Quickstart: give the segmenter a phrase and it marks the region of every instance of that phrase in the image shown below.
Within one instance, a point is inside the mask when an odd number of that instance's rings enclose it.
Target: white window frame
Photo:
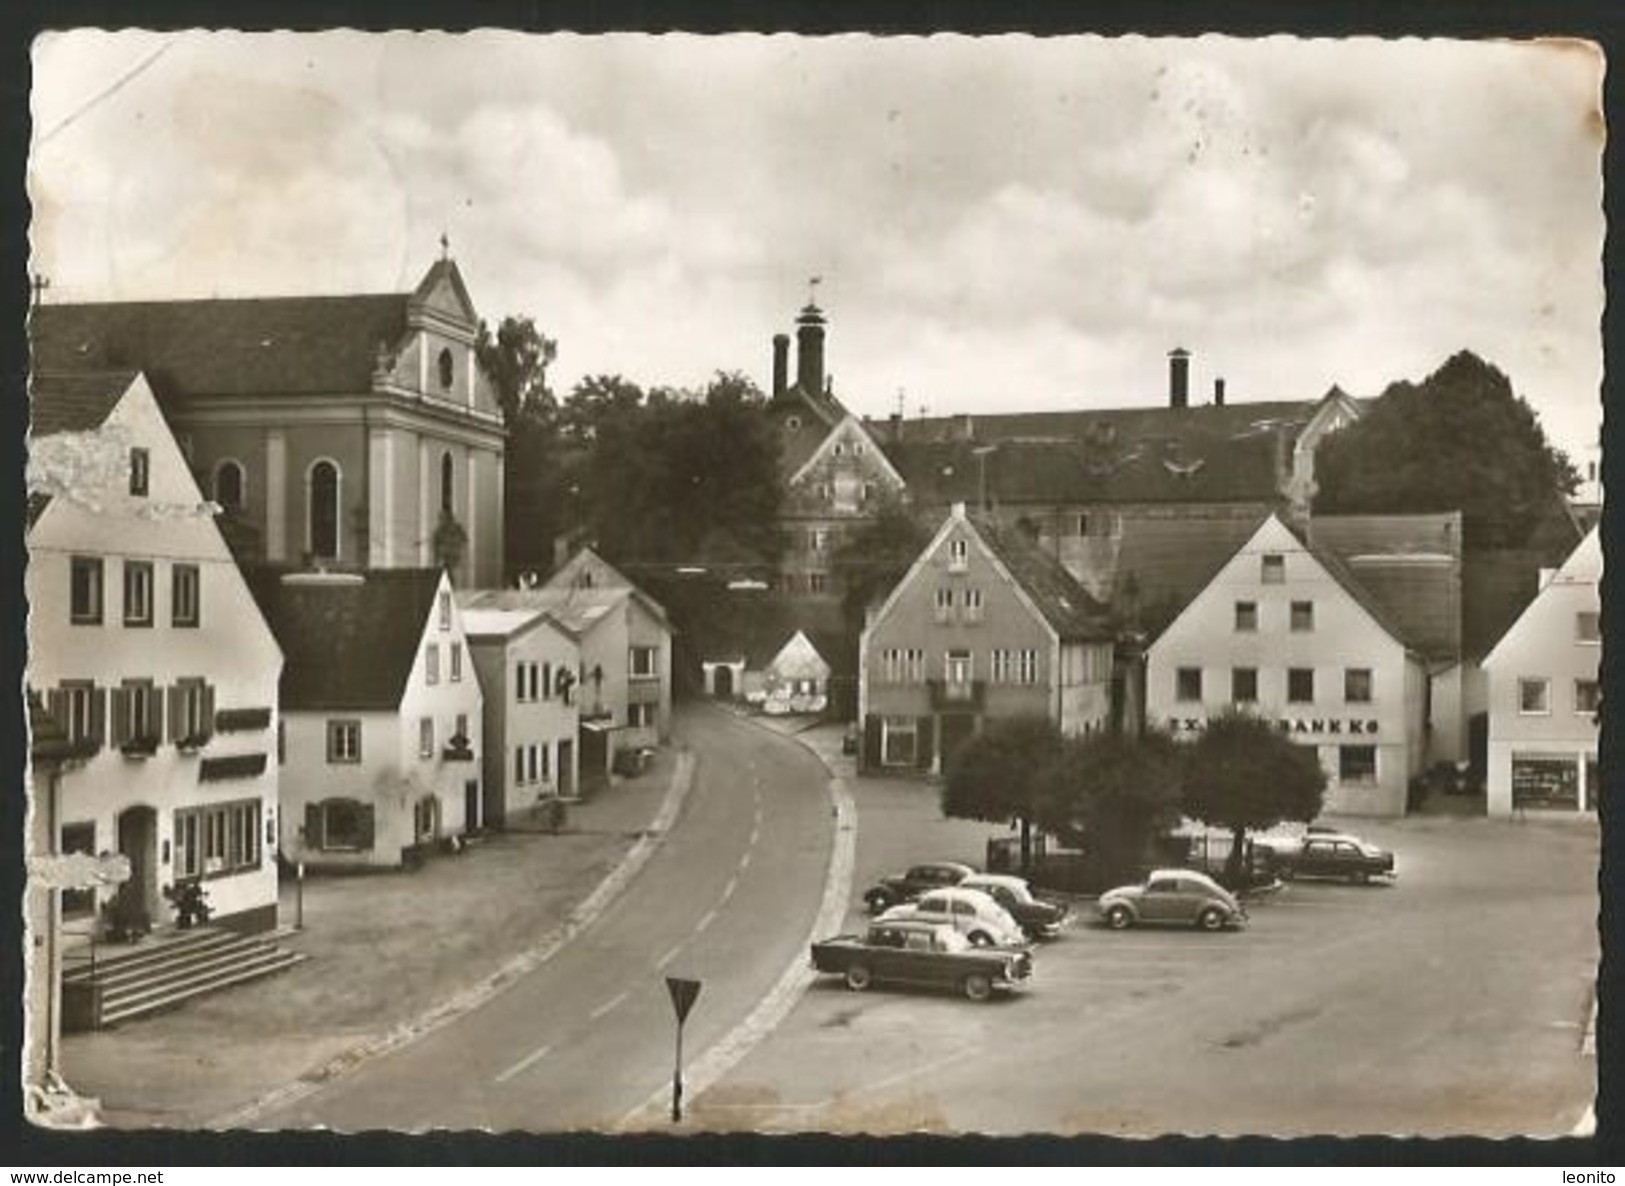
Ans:
[[[1202,703],[1204,694],[1204,672],[1201,666],[1177,666],[1175,672],[1174,702],[1183,704]],[[1186,695],[1186,677],[1191,674],[1195,675],[1195,696]]]
[[[327,720],[326,760],[328,764],[356,764],[362,762],[362,721],[354,718],[336,718]]]
[[[127,627],[146,628],[154,625],[155,615],[154,603],[155,565],[150,561],[124,560],[123,565],[123,624]]]
[[[439,648],[437,643],[431,642],[426,645],[424,654],[425,662],[425,683],[430,686],[438,685],[440,677],[439,662]]]
[[[1593,716],[1599,711],[1601,702],[1601,692],[1599,680],[1595,678],[1589,679],[1575,678],[1573,682],[1574,708],[1576,715]],[[1590,697],[1593,702],[1588,708],[1582,704],[1582,691],[1585,687],[1590,689]]]
[[[431,716],[422,716],[419,723],[419,739],[418,756],[422,759],[429,759],[434,756],[435,748],[435,719]]]
[[[1551,681],[1549,677],[1535,677],[1519,677],[1517,683],[1517,710],[1519,716],[1551,716]],[[1528,708],[1529,700],[1525,692],[1537,689],[1539,692],[1540,707]]]
[[[463,658],[463,649],[460,641],[452,641],[449,645],[449,681],[453,683],[461,682],[462,678]]]

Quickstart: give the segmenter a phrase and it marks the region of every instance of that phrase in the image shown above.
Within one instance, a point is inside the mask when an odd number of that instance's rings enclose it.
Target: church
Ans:
[[[348,570],[444,566],[461,588],[502,584],[504,425],[495,389],[476,359],[479,317],[456,264],[447,254],[436,260],[413,291],[381,294],[41,305],[30,315],[35,374],[51,375],[130,370],[145,374],[206,495],[221,507],[220,525],[241,564]]]

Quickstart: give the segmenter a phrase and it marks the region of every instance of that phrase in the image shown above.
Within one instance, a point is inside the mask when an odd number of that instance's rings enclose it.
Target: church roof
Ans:
[[[338,575],[284,583],[280,570],[260,569],[248,572],[250,586],[285,656],[280,685],[280,707],[290,711],[332,709],[393,711],[399,707],[443,576],[438,568],[371,570],[362,578]]]
[[[405,294],[349,295],[43,305],[31,313],[30,330],[35,371],[57,373],[132,368],[145,372],[158,397],[344,393],[370,390],[379,344],[394,345],[405,332],[409,296]]]

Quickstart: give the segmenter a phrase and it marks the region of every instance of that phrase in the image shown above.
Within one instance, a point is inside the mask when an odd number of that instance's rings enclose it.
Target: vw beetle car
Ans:
[[[1096,906],[1100,916],[1112,929],[1123,929],[1140,924],[1165,924],[1195,926],[1210,932],[1244,924],[1247,916],[1236,897],[1205,874],[1190,869],[1174,868],[1153,870],[1142,884],[1117,887],[1100,895]]]
[[[1024,878],[1008,874],[978,873],[966,878],[957,888],[978,890],[987,894],[1009,913],[1030,939],[1055,936],[1070,913],[1070,908],[1066,903],[1047,900],[1035,896]]]
[[[880,914],[880,921],[910,920],[950,926],[961,933],[975,946],[1015,947],[1025,944],[1026,937],[1018,923],[991,897],[984,892],[956,887],[930,891],[913,902],[894,907]]]

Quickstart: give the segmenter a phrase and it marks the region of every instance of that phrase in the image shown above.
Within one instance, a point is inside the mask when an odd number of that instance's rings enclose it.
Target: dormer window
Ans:
[[[150,463],[149,450],[137,447],[130,449],[129,491],[132,496],[146,497],[149,491]]]
[[[454,380],[454,361],[452,353],[449,348],[443,348],[439,353],[437,362],[439,383],[442,389],[448,391],[452,388]]]

